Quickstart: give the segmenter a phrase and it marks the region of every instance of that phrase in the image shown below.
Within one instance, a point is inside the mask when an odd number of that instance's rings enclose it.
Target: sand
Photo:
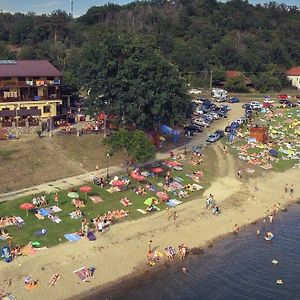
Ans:
[[[0,262],[0,287],[13,293],[17,299],[52,299],[73,299],[77,295],[88,292],[95,287],[104,287],[138,270],[147,270],[146,261],[149,239],[153,240],[152,246],[161,251],[170,244],[176,247],[183,241],[190,247],[204,247],[217,238],[232,231],[235,223],[241,227],[264,217],[267,211],[280,202],[282,207],[300,197],[298,180],[299,176],[299,169],[291,169],[283,173],[266,173],[260,177],[246,182],[238,180],[236,173],[237,169],[234,158],[229,154],[223,154],[220,145],[214,145],[218,158],[219,175],[201,199],[196,199],[180,206],[176,210],[179,218],[167,221],[166,210],[135,221],[123,222],[115,225],[106,233],[97,235],[97,241],[91,242],[84,240],[74,243],[65,243],[30,256],[19,258],[20,266],[16,260],[8,264]],[[96,266],[96,272],[89,282],[79,282],[73,271],[84,266]],[[211,211],[205,209],[205,196],[210,193],[214,194],[215,198],[221,209],[221,214],[217,216],[212,215]],[[24,289],[24,276],[29,276],[40,281],[39,286],[28,292]],[[286,182],[294,184],[295,190],[294,196],[284,195],[283,187]],[[48,280],[55,273],[60,273],[61,277],[55,287],[48,285]],[[255,182],[258,182],[258,191],[254,192]]]

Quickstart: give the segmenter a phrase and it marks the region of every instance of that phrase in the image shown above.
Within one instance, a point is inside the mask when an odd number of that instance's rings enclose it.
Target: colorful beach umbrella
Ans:
[[[125,185],[125,182],[121,180],[114,180],[113,182],[112,180],[112,185],[115,186],[121,186]]]
[[[20,205],[20,209],[25,210],[26,210],[26,214],[28,217],[28,211],[36,208],[35,205],[31,204],[33,203],[26,203],[28,202],[24,203]]]
[[[148,198],[144,201],[144,205],[145,204],[149,206],[152,204],[157,204],[158,202],[158,201],[155,197],[151,197],[149,198]]]
[[[79,198],[79,194],[76,192],[70,192],[66,195],[70,198]]]
[[[80,186],[80,191],[85,193],[85,199],[87,199],[87,192],[88,194],[91,190],[92,192],[92,188],[88,186],[82,186],[81,188]]]

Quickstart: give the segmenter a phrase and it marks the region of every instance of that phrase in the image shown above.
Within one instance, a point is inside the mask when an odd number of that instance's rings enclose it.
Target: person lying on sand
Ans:
[[[60,278],[60,274],[59,273],[55,273],[50,279],[48,283],[52,285],[53,287],[59,279]]]
[[[26,290],[29,291],[34,287],[38,285],[38,280],[34,280],[30,277],[29,276],[25,277],[24,281]]]

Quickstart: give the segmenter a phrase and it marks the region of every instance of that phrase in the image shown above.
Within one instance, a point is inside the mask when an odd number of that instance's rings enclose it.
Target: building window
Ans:
[[[38,109],[38,106],[31,106],[30,109]]]
[[[11,80],[11,77],[3,77],[3,79],[4,81]]]
[[[26,81],[26,78],[24,77],[18,77],[18,81]]]
[[[11,109],[9,108],[2,108],[2,110],[10,111],[9,110]]]
[[[43,108],[43,113],[50,113],[51,111],[51,106],[49,105],[45,106]]]
[[[53,76],[49,76],[48,75],[47,80],[54,80],[54,77]]]

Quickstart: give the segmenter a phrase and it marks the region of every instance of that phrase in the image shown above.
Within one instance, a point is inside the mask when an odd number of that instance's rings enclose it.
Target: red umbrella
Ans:
[[[163,172],[163,169],[159,167],[154,167],[156,168],[152,168],[151,171],[154,173],[159,173]]]
[[[85,198],[87,198],[87,193],[88,193],[93,189],[91,187],[87,186],[82,186],[81,188],[80,186],[80,191],[85,193]]]
[[[24,203],[20,205],[20,209],[25,210],[26,210],[27,214],[28,217],[28,211],[36,208],[34,204],[30,203]]]
[[[112,185],[115,186],[121,186],[125,185],[125,182],[121,180],[114,180],[113,182],[112,180]]]

